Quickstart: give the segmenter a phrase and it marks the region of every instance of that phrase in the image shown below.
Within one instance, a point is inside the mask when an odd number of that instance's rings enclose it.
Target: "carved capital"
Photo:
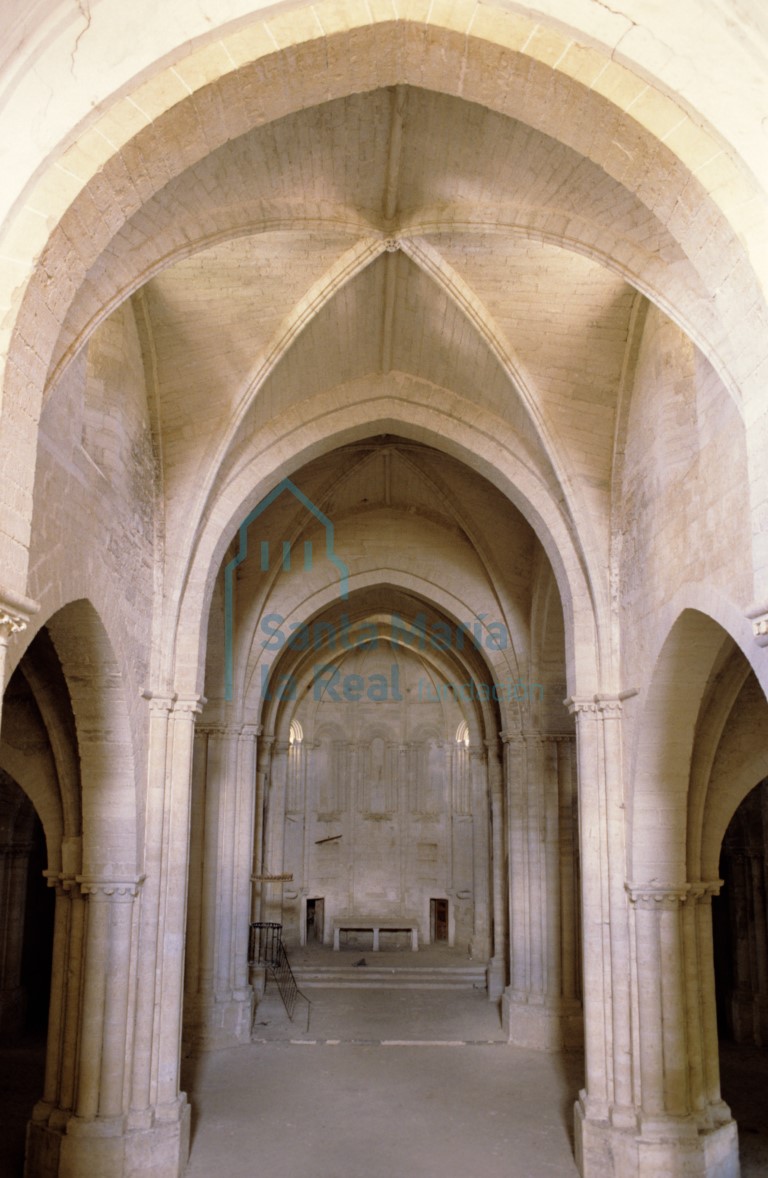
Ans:
[[[242,724],[239,734],[240,738],[244,740],[252,740],[258,738],[262,732],[262,726],[259,724]]]
[[[47,886],[55,889],[62,894],[70,897],[77,892],[77,877],[67,872],[59,872],[45,869],[42,873],[47,882]]]
[[[758,646],[763,647],[768,646],[768,603],[761,603],[753,606],[746,611],[746,616],[751,622],[754,637]]]
[[[627,693],[622,693],[617,695],[605,694],[600,694],[595,696],[595,700],[597,704],[598,710],[604,717],[609,718],[619,717],[623,710],[623,703]]]
[[[209,738],[225,738],[237,735],[237,731],[223,724],[200,724],[196,725],[196,732]]]
[[[8,640],[13,634],[21,632],[26,629],[29,620],[0,606],[0,640]]]
[[[148,705],[151,717],[157,716],[162,717],[166,717],[172,709],[176,697],[172,694],[165,694],[161,692],[155,693],[150,689],[144,689],[141,694],[142,698],[146,700]]]
[[[616,694],[598,693],[591,697],[568,697],[563,702],[572,716],[580,714],[593,718],[617,718],[622,714],[624,701],[638,693],[633,689]]]
[[[711,901],[711,897],[719,895],[724,882],[723,880],[718,879],[711,881],[698,881],[690,884],[690,888],[689,895],[692,900],[702,900],[705,902]]]
[[[75,881],[79,887],[82,895],[90,896],[95,900],[117,902],[123,902],[132,901],[137,895],[146,876],[142,876],[117,880],[83,876],[75,876]]]
[[[631,903],[647,910],[673,909],[678,907],[688,899],[690,891],[690,884],[676,885],[634,885],[627,883],[625,888]]]
[[[0,641],[5,645],[12,635],[25,630],[31,617],[39,611],[40,607],[39,603],[8,590],[0,587]]]
[[[173,715],[190,716],[200,715],[207,701],[205,697],[201,695],[190,695],[188,696],[176,696],[173,705]]]
[[[594,697],[588,698],[567,697],[563,702],[571,715],[577,715],[581,714],[596,718],[598,713],[598,708]]]

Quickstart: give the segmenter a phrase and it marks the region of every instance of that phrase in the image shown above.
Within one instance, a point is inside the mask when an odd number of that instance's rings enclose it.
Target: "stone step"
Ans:
[[[367,966],[330,966],[326,967],[294,966],[293,971],[299,988],[312,987],[341,988],[395,988],[420,989],[486,989],[486,968],[481,965],[450,967],[389,967],[372,964],[369,957]]]

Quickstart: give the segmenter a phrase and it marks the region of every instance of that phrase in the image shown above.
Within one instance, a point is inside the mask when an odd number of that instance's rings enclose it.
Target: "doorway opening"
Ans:
[[[448,900],[444,898],[431,898],[430,903],[430,935],[432,943],[447,943],[449,939],[449,921]]]
[[[722,843],[719,870],[723,885],[721,894],[712,899],[713,938],[722,1094],[739,1126],[741,1160],[744,1174],[762,1172],[768,1149],[768,1129],[765,1116],[765,1092],[768,1087],[768,869],[768,780],[761,781],[744,799],[733,816]]]
[[[305,926],[306,944],[322,944],[324,935],[324,898],[307,898],[306,907],[306,921]]]

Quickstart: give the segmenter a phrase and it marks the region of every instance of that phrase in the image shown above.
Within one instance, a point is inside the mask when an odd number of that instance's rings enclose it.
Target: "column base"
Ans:
[[[583,1027],[583,1012],[581,1004],[575,1000],[546,1001],[542,996],[524,995],[507,988],[501,998],[502,1022],[509,1043],[537,1050],[553,1052],[582,1049],[584,1040]]]
[[[253,996],[251,988],[198,1000],[185,1019],[184,1036],[184,1055],[192,1055],[206,1051],[222,1049],[249,1043],[251,1039]]]
[[[48,1122],[32,1121],[28,1124],[24,1173],[26,1178],[81,1178],[85,1175],[97,1175],[101,1178],[182,1178],[189,1155],[190,1123],[190,1107],[183,1095],[174,1111],[173,1119],[163,1120],[158,1116],[148,1128],[127,1129],[125,1117],[84,1120],[71,1115],[63,1124],[54,1124],[53,1114]]]
[[[475,961],[487,960],[490,958],[491,950],[490,937],[487,931],[476,933],[470,939],[468,948],[471,959]],[[455,945],[455,937],[453,941],[449,940],[449,945]]]
[[[486,977],[488,996],[489,1001],[496,1001],[503,996],[505,985],[505,967],[503,959],[499,957],[494,957],[489,961],[486,973]]]
[[[703,1127],[698,1126],[693,1118],[660,1118],[632,1127],[616,1124],[610,1116],[600,1119],[591,1117],[588,1099],[582,1091],[575,1107],[575,1153],[577,1165],[582,1178],[656,1178],[660,1175],[678,1175],[682,1178],[740,1178],[737,1125],[734,1121]]]

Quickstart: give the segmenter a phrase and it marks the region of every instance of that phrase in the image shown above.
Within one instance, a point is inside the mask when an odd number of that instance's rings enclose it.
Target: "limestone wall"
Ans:
[[[632,385],[622,480],[614,489],[614,549],[618,565],[618,595],[622,632],[623,686],[643,688],[652,670],[647,660],[655,656],[660,638],[657,627],[658,612],[687,586],[708,585],[737,604],[749,604],[752,588],[748,560],[734,559],[734,553],[747,554],[751,546],[748,487],[743,477],[746,461],[745,431],[739,411],[713,370],[691,342],[660,310],[649,308]]]

